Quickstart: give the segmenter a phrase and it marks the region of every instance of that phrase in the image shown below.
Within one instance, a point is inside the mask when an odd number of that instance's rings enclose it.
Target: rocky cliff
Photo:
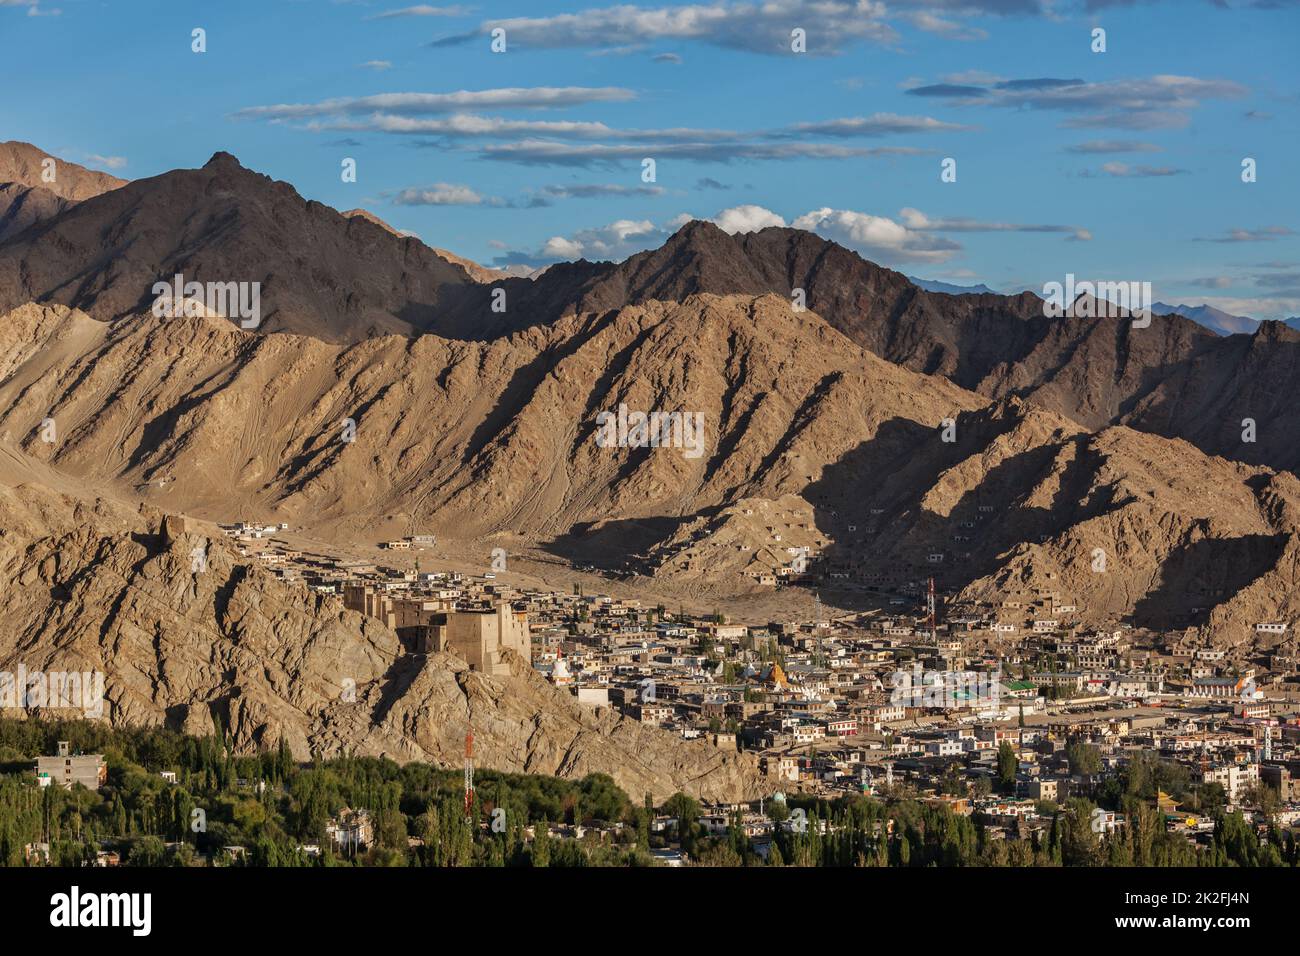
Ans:
[[[480,766],[577,778],[593,772],[607,773],[630,794],[664,798],[679,790],[714,801],[756,797],[763,788],[753,758],[649,728],[606,709],[591,710],[550,684],[517,657],[510,677],[485,677],[452,656],[404,654],[395,633],[376,620],[345,610],[337,597],[313,594],[239,561],[221,542],[147,507],[137,509],[105,498],[87,500],[28,482],[0,486],[0,671],[102,671],[105,676],[104,716],[115,724],[164,725],[200,735],[220,729],[244,753],[285,739],[298,758],[346,752],[458,766],[467,727],[473,729]]]

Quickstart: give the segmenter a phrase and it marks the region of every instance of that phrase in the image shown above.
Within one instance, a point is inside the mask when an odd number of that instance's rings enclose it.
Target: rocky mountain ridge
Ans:
[[[61,472],[165,507],[217,516],[260,515],[375,539],[424,529],[468,543],[505,536],[574,561],[743,590],[758,552],[808,543],[832,566],[867,567],[898,582],[936,572],[947,585],[984,600],[998,590],[1066,589],[1095,625],[1121,620],[1162,628],[1215,624],[1235,641],[1249,638],[1255,623],[1291,615],[1290,543],[1297,527],[1295,477],[1207,456],[1190,445],[1115,425],[1095,433],[1069,418],[1014,397],[992,401],[934,376],[917,375],[857,347],[815,315],[777,297],[699,296],[571,317],[488,342],[388,336],[345,347],[306,337],[247,333],[218,318],[158,319],[148,315],[102,323],[63,308],[30,305],[0,319],[0,437]],[[698,413],[705,427],[701,446],[607,447],[597,440],[599,415],[620,409]],[[771,510],[781,501],[782,521],[735,521],[737,509]],[[1105,573],[1090,571],[1096,549],[1109,556]],[[1263,596],[1232,603],[1256,581]],[[58,439],[47,442],[41,426],[52,418]]]
[[[103,717],[118,725],[162,725],[200,735],[223,731],[239,753],[273,746],[283,737],[298,759],[352,753],[459,766],[466,728],[473,728],[479,764],[501,770],[577,777],[607,773],[627,792],[665,798],[679,790],[710,800],[746,800],[764,791],[752,757],[716,749],[703,740],[687,742],[603,708],[586,708],[515,657],[510,677],[486,677],[450,655],[413,655],[403,651],[398,636],[379,621],[344,609],[340,599],[294,587],[238,558],[222,540],[146,506],[136,509],[108,498],[87,499],[16,479],[13,459],[0,486],[0,609],[6,623],[0,642],[0,671],[101,671],[104,675]],[[39,464],[16,462],[34,474]]]

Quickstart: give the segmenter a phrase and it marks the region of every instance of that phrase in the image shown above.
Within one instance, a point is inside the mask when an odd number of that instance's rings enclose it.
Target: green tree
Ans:
[[[1014,749],[1010,743],[1005,740],[999,745],[996,762],[998,781],[1004,791],[1013,788],[1018,769],[1019,761]]]

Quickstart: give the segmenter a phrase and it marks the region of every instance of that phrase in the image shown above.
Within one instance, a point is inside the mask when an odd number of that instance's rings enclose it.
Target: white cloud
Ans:
[[[866,117],[851,117],[818,122],[798,123],[790,128],[794,132],[805,134],[837,136],[876,136],[895,133],[910,133],[972,130],[970,126],[946,122],[927,116],[913,116],[878,112]]]
[[[466,185],[436,183],[431,186],[418,188],[408,188],[403,190],[393,199],[397,205],[480,205],[485,201],[481,195]]]
[[[85,158],[88,163],[105,167],[114,170],[123,168],[129,163],[125,157],[115,156],[105,156],[97,154],[85,154]]]
[[[825,207],[804,213],[788,224],[794,228],[808,230],[851,249],[873,261],[887,265],[911,263],[943,263],[964,249],[958,242],[937,233],[989,231],[1046,232],[1062,233],[1068,239],[1088,239],[1091,235],[1082,227],[984,222],[968,219],[934,219],[913,208],[902,209],[898,220],[862,212]],[[620,220],[603,227],[579,231],[568,237],[552,237],[537,253],[512,252],[496,260],[497,265],[523,264],[542,265],[561,259],[585,258],[620,260],[646,249],[657,247],[688,222],[703,218],[683,211],[658,227],[648,220]],[[729,234],[747,233],[774,226],[785,227],[787,222],[780,214],[759,205],[745,204],[722,209],[709,220]]]
[[[382,12],[366,19],[377,20],[412,17],[457,17],[464,16],[471,12],[471,8],[462,6],[437,7],[423,4]]]
[[[661,245],[671,234],[668,229],[657,226],[649,220],[620,219],[600,227],[579,230],[570,236],[552,236],[534,253],[514,250],[494,259],[494,264],[500,266],[521,264],[533,266],[547,265],[557,261],[584,258],[592,260],[622,260],[635,253]]]
[[[1070,145],[1064,148],[1066,152],[1082,155],[1139,152],[1161,152],[1161,147],[1153,143],[1129,140],[1092,140],[1086,142]]]
[[[1294,231],[1287,226],[1275,225],[1255,229],[1231,228],[1222,237],[1204,238],[1198,238],[1194,241],[1206,241],[1218,243],[1262,242],[1273,241],[1295,235]]]
[[[716,46],[773,54],[791,54],[791,29],[802,26],[807,32],[807,52],[814,55],[835,53],[860,40],[892,44],[898,33],[885,21],[886,4],[872,0],[789,0],[761,3],[720,1],[715,3],[672,6],[644,9],[627,4],[547,17],[522,17],[484,21],[474,32],[443,38],[434,46],[460,44],[490,33],[495,28],[505,28],[510,45],[525,48],[621,47],[667,40],[676,41],[694,40]]]
[[[908,207],[900,210],[900,218],[908,228],[923,232],[1011,232],[1056,233],[1066,234],[1068,238],[1080,241],[1086,241],[1092,238],[1089,230],[1073,225],[1043,224],[1022,224],[979,220],[965,217],[943,218],[934,219],[916,209]]]
[[[751,204],[745,204],[722,210],[711,220],[724,231],[730,234],[753,232],[771,226],[785,227],[786,223],[782,217],[763,207]]]
[[[982,29],[965,25],[951,20],[946,20],[924,10],[902,14],[903,18],[922,31],[957,40],[980,40],[987,39],[988,33]]]
[[[741,142],[624,144],[572,144],[539,139],[528,139],[520,142],[485,146],[481,155],[486,159],[538,166],[614,167],[639,162],[649,154],[658,159],[666,158],[721,163],[746,160],[836,159],[877,156],[919,155],[927,151],[908,147],[850,147],[831,144],[786,142],[776,143]]]
[[[1187,124],[1189,112],[1206,100],[1240,98],[1249,91],[1245,86],[1231,81],[1165,74],[1094,82],[1074,78],[1044,77],[981,82],[916,85],[906,91],[909,95],[939,99],[965,106],[995,106],[1026,110],[1045,110],[1088,114],[1072,117],[1061,125],[1072,128],[1113,128],[1136,129],[1176,128]]]
[[[1158,167],[1147,165],[1135,165],[1119,162],[1108,162],[1101,165],[1100,173],[1115,178],[1144,178],[1173,176],[1185,173],[1187,170],[1165,166]]]
[[[808,229],[883,263],[922,262],[941,262],[961,250],[960,245],[944,238],[915,232],[892,220],[860,213],[826,208],[810,212],[791,223],[795,228]],[[643,250],[657,247],[688,222],[702,217],[682,212],[658,227],[649,221],[620,220],[603,227],[580,231],[569,237],[553,237],[535,254],[516,252],[497,260],[498,264],[521,263],[539,265],[558,260],[579,258],[620,260]],[[722,209],[709,220],[729,234],[748,233],[772,226],[783,227],[787,224],[782,216],[762,206],[746,204]]]
[[[885,217],[847,210],[837,210],[827,207],[812,211],[794,220],[793,227],[811,231],[856,251],[868,258],[886,264],[908,262],[943,262],[961,249],[960,245],[950,240],[918,232],[905,225]]]
[[[594,183],[592,184],[552,184],[541,187],[537,192],[547,197],[562,198],[598,198],[635,196],[650,197],[663,195],[666,191],[663,187],[646,185],[634,186],[623,184]]]
[[[546,258],[565,259],[576,259],[582,255],[583,248],[581,243],[561,236],[555,236],[546,241],[541,251],[541,256]]]
[[[944,83],[960,85],[993,85],[1005,81],[1006,77],[984,71],[978,70],[969,70],[961,72],[947,74],[942,77]],[[907,85],[919,85],[919,81]]]
[[[657,230],[654,224],[648,220],[634,221],[625,219],[616,221],[600,230],[586,234],[586,246],[599,246],[606,243],[611,246],[626,242],[629,238],[651,235]]]
[[[678,142],[697,143],[738,139],[740,134],[724,130],[681,128],[638,130],[619,130],[597,121],[553,120],[521,120],[462,113],[436,118],[415,117],[376,112],[362,119],[307,123],[307,128],[315,130],[360,131],[420,135],[439,135],[459,138],[541,136],[557,139],[612,139],[655,144]]]
[[[239,110],[234,115],[241,118],[292,119],[326,116],[339,116],[376,111],[406,114],[435,114],[471,109],[547,108],[567,107],[598,102],[621,102],[636,98],[634,91],[616,87],[515,87],[443,93],[408,92],[379,94],[370,96],[334,98],[306,104],[280,104],[250,107]]]

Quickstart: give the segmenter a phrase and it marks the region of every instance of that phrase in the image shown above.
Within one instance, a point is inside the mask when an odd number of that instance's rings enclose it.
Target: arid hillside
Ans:
[[[652,793],[660,800],[679,790],[712,800],[749,799],[763,790],[752,757],[724,753],[704,741],[687,742],[604,709],[584,708],[517,658],[511,677],[484,677],[453,656],[405,654],[396,634],[378,621],[344,609],[338,597],[312,594],[242,561],[204,526],[103,497],[91,498],[66,479],[60,492],[24,478],[48,478],[44,467],[9,451],[0,464],[0,670],[104,672],[105,717],[117,725],[166,725],[202,736],[221,726],[240,752],[274,746],[282,736],[300,759],[349,753],[458,765],[466,729],[472,726],[480,765],[503,770],[580,777],[595,772],[610,774],[628,793]]]
[[[79,202],[126,185],[124,180],[49,156],[30,144],[12,141],[0,144],[0,244],[32,226],[54,218]]]
[[[61,307],[25,306],[0,321],[0,437],[62,472],[165,508],[225,519],[256,513],[359,538],[427,531],[466,542],[504,533],[571,559],[734,591],[753,583],[745,574],[764,552],[807,543],[832,566],[866,567],[899,583],[934,571],[946,585],[991,602],[997,595],[1053,588],[1077,601],[1087,622],[1126,620],[1155,627],[1210,625],[1227,640],[1248,640],[1259,620],[1289,619],[1299,490],[1295,477],[1207,456],[1187,443],[1116,427],[1095,431],[1016,397],[993,402],[935,376],[918,375],[861,349],[811,311],[797,312],[780,297],[698,296],[572,317],[487,342],[387,336],[344,347],[305,337],[244,332],[218,318],[157,319],[148,314],[102,323]],[[620,408],[700,414],[704,432],[698,446],[601,447],[599,417]]]
[[[0,309],[32,302],[73,306],[104,322],[138,314],[151,304],[153,284],[181,273],[190,281],[261,283],[261,332],[287,331],[347,345],[375,336],[432,333],[443,339],[485,343],[552,326],[576,315],[603,314],[653,302],[681,302],[696,294],[790,297],[802,289],[807,307],[861,348],[913,371],[938,376],[992,399],[1020,397],[1094,430],[1118,424],[1192,442],[1204,451],[1275,468],[1296,469],[1300,442],[1278,397],[1300,389],[1299,332],[1266,322],[1250,335],[1219,336],[1179,314],[1155,315],[1147,326],[1123,317],[1048,317],[1038,296],[929,292],[902,275],[808,231],[774,227],[731,236],[710,222],[690,221],[660,247],[619,262],[560,262],[528,278],[499,273],[400,233],[364,209],[339,213],[218,153],[201,169],[178,170],[127,184],[67,163],[61,193],[38,192],[40,150],[9,143],[0,153]],[[1245,418],[1257,425],[1250,440],[1241,439]],[[17,184],[4,191],[4,174]]]
[[[10,141],[0,144],[0,183],[12,183],[28,187],[44,189],[71,202],[77,202],[94,197],[126,185],[127,181],[48,154],[29,143]]]

